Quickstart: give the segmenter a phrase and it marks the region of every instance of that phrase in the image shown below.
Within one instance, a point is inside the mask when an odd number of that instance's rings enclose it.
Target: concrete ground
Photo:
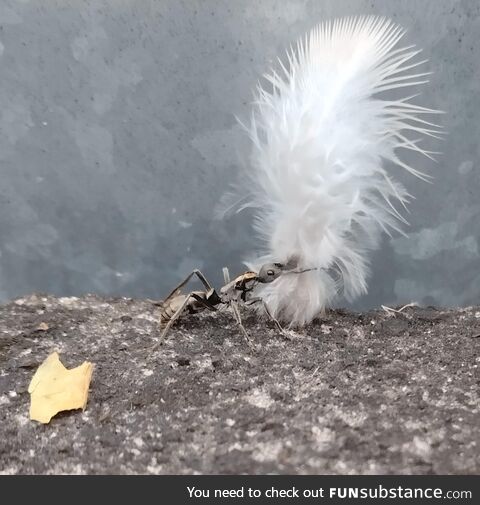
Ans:
[[[244,313],[245,325],[258,348],[248,348],[229,311],[188,316],[174,327],[165,344],[152,353],[148,351],[158,338],[158,307],[150,300],[114,299],[95,296],[71,298],[31,295],[0,306],[0,474],[453,474],[480,474],[480,307],[446,310],[410,307],[399,313],[382,310],[360,313],[336,310],[286,340],[275,328],[252,313]],[[69,369],[87,360],[95,364],[86,410],[60,413],[46,426],[30,420],[28,385],[38,365],[55,349]]]

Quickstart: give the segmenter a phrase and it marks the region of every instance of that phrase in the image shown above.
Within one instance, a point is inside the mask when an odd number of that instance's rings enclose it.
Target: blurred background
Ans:
[[[234,117],[247,118],[256,83],[288,46],[320,21],[343,15],[372,14],[388,16],[408,30],[403,42],[423,48],[433,78],[417,103],[447,111],[441,121],[448,133],[446,140],[432,145],[444,153],[436,163],[416,157],[414,166],[435,176],[431,185],[398,172],[398,176],[416,198],[410,206],[408,237],[385,238],[382,248],[373,254],[369,294],[355,302],[357,309],[412,302],[448,306],[480,303],[479,215],[480,59],[480,2],[476,0],[220,0],[1,0],[0,9],[0,302],[35,291],[65,296],[89,293],[159,299],[194,268],[200,268],[215,284],[222,284],[221,268],[228,265],[232,274],[245,270],[242,262],[256,249],[249,213],[218,221],[212,219],[217,202],[248,156],[244,136]]]

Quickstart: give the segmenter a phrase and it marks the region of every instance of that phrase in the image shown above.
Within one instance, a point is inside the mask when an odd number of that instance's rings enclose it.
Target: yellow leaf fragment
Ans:
[[[75,368],[68,370],[60,361],[58,353],[54,352],[45,359],[33,376],[28,389],[31,396],[30,419],[38,421],[45,424],[50,422],[51,418],[59,412],[74,409],[85,409],[88,397],[88,392],[94,365],[88,361]]]

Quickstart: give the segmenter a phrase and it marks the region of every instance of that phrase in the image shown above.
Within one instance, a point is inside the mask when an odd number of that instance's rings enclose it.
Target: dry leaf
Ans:
[[[58,353],[54,352],[46,358],[35,373],[30,383],[28,390],[31,396],[30,419],[48,424],[53,416],[62,411],[76,409],[85,409],[93,367],[92,363],[86,362],[75,368],[67,370],[60,361]]]

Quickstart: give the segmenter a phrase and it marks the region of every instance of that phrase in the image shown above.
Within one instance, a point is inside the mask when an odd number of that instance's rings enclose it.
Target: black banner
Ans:
[[[480,503],[480,476],[292,476],[233,476],[229,475],[207,476],[184,476],[4,476],[0,478],[0,488],[5,496],[14,494],[16,503],[24,503],[23,499],[35,492],[35,503],[57,503],[68,504],[82,502],[90,503],[99,494],[108,498],[108,503],[144,503],[189,504],[193,505],[230,503],[313,504],[323,503],[334,504],[383,502],[392,503]]]

